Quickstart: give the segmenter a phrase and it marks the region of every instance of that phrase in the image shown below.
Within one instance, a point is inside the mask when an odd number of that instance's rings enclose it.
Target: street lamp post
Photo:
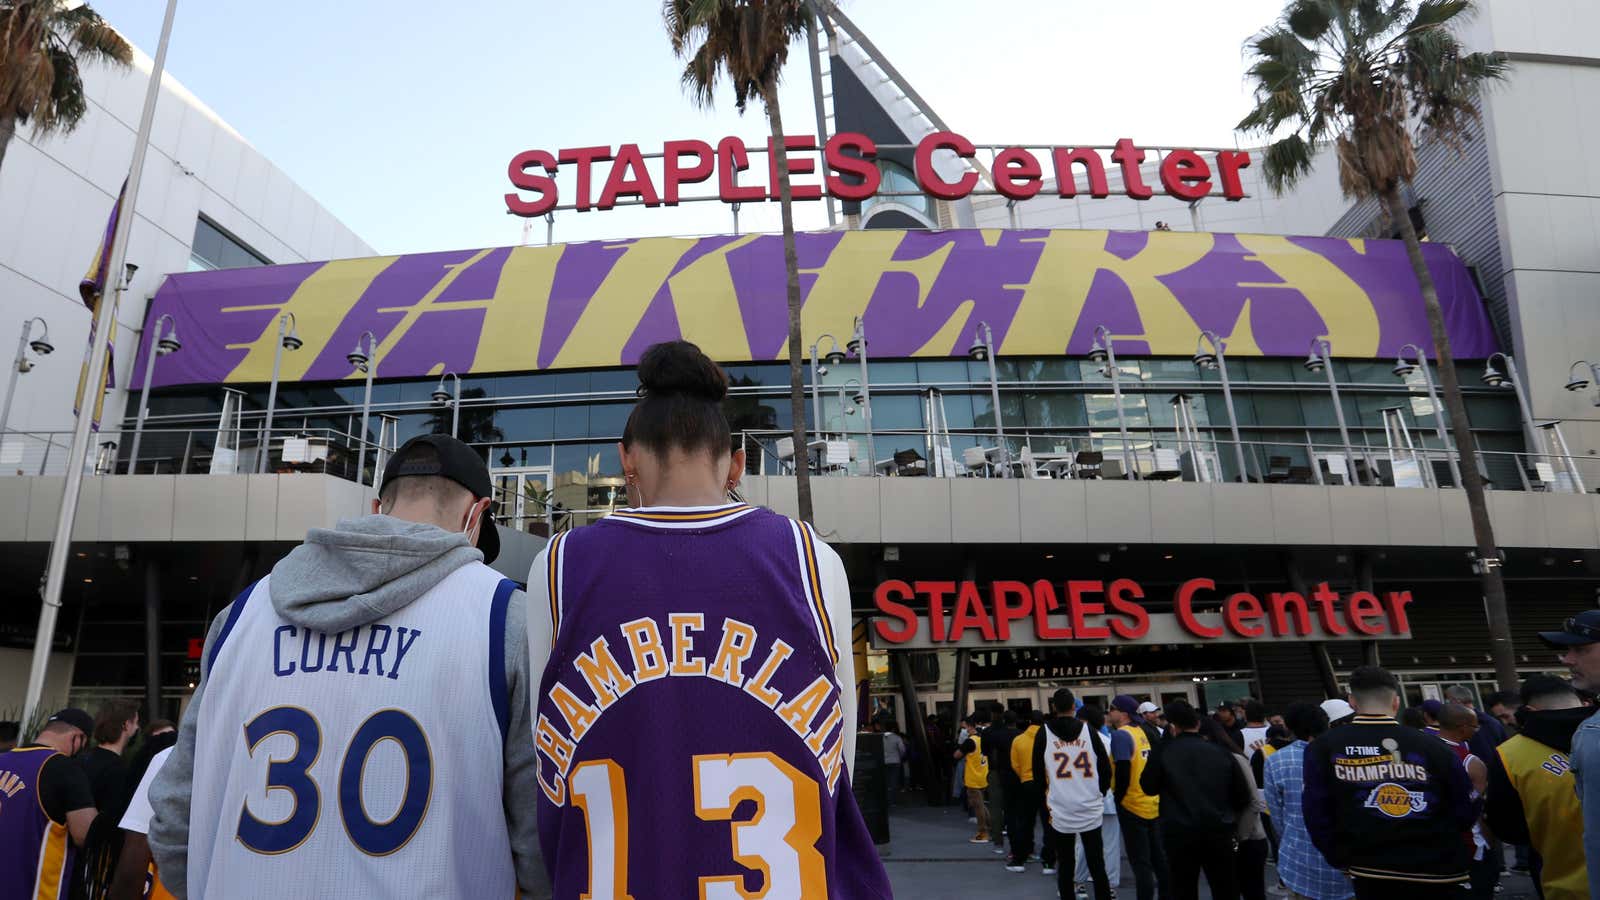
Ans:
[[[820,379],[828,374],[830,366],[837,366],[843,363],[846,358],[837,341],[831,334],[823,333],[810,348],[813,421],[818,437],[825,431],[825,423],[822,417],[822,406],[820,396]],[[819,362],[819,348],[825,338],[829,343],[830,349]],[[805,448],[796,448],[797,454],[805,454]]]
[[[856,317],[854,321],[853,334],[846,348],[857,356],[860,372],[860,400],[863,410],[863,417],[869,461],[869,474],[876,475],[877,460],[874,441],[867,352],[867,341],[864,331],[864,323],[862,317]]]
[[[365,385],[358,441],[358,464],[356,472],[356,482],[360,484],[364,483],[364,462],[366,454],[369,417],[373,380],[376,367],[376,339],[371,331],[364,331],[358,338],[354,349],[347,356],[347,360],[359,371],[365,373]]]
[[[995,346],[991,328],[986,321],[979,321],[974,341],[969,350],[969,357],[974,360],[987,362],[997,441],[1001,457],[1002,477],[1011,478],[1011,458],[1008,444],[1005,436],[995,360]]]
[[[30,348],[36,355],[43,356],[53,352],[54,348],[48,339],[48,325],[42,317],[34,317],[25,321],[19,338],[18,349],[11,368],[4,403],[0,408],[0,437],[6,430],[17,380],[21,374],[25,374],[33,368],[34,363],[26,357]],[[31,338],[32,327],[35,322],[41,325],[42,332],[39,338]]]
[[[1521,380],[1518,375],[1517,368],[1514,358],[1503,352],[1496,352],[1488,357],[1485,363],[1485,371],[1481,378],[1482,382],[1490,387],[1500,387],[1509,383],[1518,402],[1523,424],[1527,449],[1530,454],[1539,454],[1540,443],[1532,411]],[[1496,357],[1500,359],[1505,367],[1503,372],[1495,366]]]
[[[1416,344],[1408,343],[1400,348],[1395,365],[1392,372],[1403,380],[1420,366],[1428,397],[1433,408],[1437,435],[1445,452],[1455,487],[1460,487],[1462,483],[1458,460],[1451,442],[1445,422],[1446,412],[1440,401],[1430,374],[1427,357],[1423,348]],[[1407,349],[1415,352],[1416,363],[1409,362],[1406,357]]]
[[[451,437],[458,437],[459,417],[461,393],[461,382],[459,376],[451,371],[446,371],[441,377],[440,382],[431,396],[434,403],[439,405],[450,404],[452,409]],[[444,386],[446,377],[454,380],[454,395],[446,391]]]
[[[148,413],[148,398],[156,358],[176,352],[182,347],[177,334],[175,321],[171,315],[163,314],[154,322],[153,338],[148,356],[143,382],[128,466],[128,474],[135,474],[142,437],[142,433]],[[163,324],[171,326],[169,331],[163,333]]]
[[[1102,325],[1097,325],[1094,330],[1095,338],[1087,357],[1091,362],[1103,365],[1102,373],[1108,376],[1111,381],[1121,444],[1121,454],[1124,466],[1124,478],[1134,477],[1135,469],[1131,454],[1131,439],[1128,431],[1120,384],[1120,373],[1114,350],[1114,340],[1108,328]]]
[[[256,470],[258,474],[265,473],[272,440],[271,436],[283,350],[295,351],[302,347],[303,343],[297,334],[294,314],[286,312],[278,318],[278,341],[275,351],[273,367],[266,410],[262,444],[258,451]]]
[[[1325,372],[1332,398],[1336,420],[1345,452],[1346,476],[1350,478],[1354,473],[1355,457],[1331,361],[1331,344],[1326,338],[1318,336],[1312,340],[1310,353],[1304,365],[1308,372]]]
[[[1206,330],[1200,334],[1194,359],[1195,365],[1202,370],[1216,368],[1219,374],[1241,481],[1248,481],[1248,471],[1242,444],[1225,356],[1225,344],[1216,333]],[[1206,352],[1203,345],[1209,341],[1213,351]]]

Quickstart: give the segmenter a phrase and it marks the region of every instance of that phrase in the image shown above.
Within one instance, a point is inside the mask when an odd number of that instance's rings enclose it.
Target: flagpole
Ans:
[[[110,289],[112,303],[107,307],[103,294],[92,326],[88,367],[68,458],[63,496],[50,549],[38,629],[33,650],[22,722],[33,722],[42,694],[61,601],[72,533],[90,440],[89,434],[99,393],[104,390],[104,373],[109,347],[103,336],[114,325],[117,310],[125,285],[124,265],[129,235],[136,215],[136,204],[163,73],[177,0],[168,0],[133,152],[126,192],[114,232],[102,293]]]

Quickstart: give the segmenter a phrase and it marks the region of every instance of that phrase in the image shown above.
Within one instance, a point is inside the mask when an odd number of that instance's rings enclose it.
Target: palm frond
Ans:
[[[71,32],[71,42],[78,50],[78,59],[87,58],[99,61],[119,63],[125,66],[131,64],[133,56],[132,48],[115,29],[96,16],[94,20],[79,23]]]
[[[124,67],[132,62],[132,47],[87,4],[67,6],[59,0],[0,0],[0,112],[32,125],[40,133],[71,131],[88,111],[79,66],[85,60],[103,61]]]
[[[1470,13],[1475,10],[1473,0],[1423,0],[1418,4],[1415,14],[1406,25],[1406,31],[1411,32],[1448,25],[1459,16]]]
[[[1294,0],[1285,11],[1283,19],[1285,25],[1297,38],[1314,43],[1323,39],[1336,18],[1336,11],[1327,0]]]
[[[1267,146],[1263,154],[1262,169],[1264,177],[1273,191],[1280,194],[1292,186],[1311,169],[1313,155],[1311,146],[1296,132]]]
[[[674,53],[686,63],[679,80],[693,103],[704,108],[712,105],[718,84],[726,77],[737,109],[742,113],[751,100],[765,97],[765,91],[778,83],[791,44],[805,32],[811,13],[805,0],[663,0],[662,9],[663,24]]]

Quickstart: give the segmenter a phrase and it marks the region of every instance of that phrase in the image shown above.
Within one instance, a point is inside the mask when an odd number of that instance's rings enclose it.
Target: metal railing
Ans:
[[[942,437],[923,430],[873,431],[880,459],[866,460],[863,432],[814,435],[802,457],[816,477],[898,476],[1130,479],[1221,483],[1234,482],[1433,488],[1458,488],[1452,463],[1459,463],[1459,454],[1436,447],[1391,447],[1371,444],[1364,435],[1350,445],[1317,438],[1309,428],[1294,438],[1240,441],[1247,472],[1238,473],[1233,441],[1213,432],[1187,438],[1172,429],[1130,429],[1126,445],[1117,432],[1079,428],[1008,431],[1003,451],[991,430],[950,431],[950,452],[941,454]],[[1583,470],[1600,474],[1600,456],[1479,450],[1479,468],[1488,489],[1574,493],[1587,491]],[[741,432],[749,474],[777,475],[793,473],[796,456],[791,450],[788,431],[746,431]]]
[[[260,427],[237,429],[202,428],[190,429],[144,428],[139,457],[131,473],[127,448],[135,432],[105,429],[94,434],[94,450],[86,464],[86,474],[247,474],[256,472],[258,455],[266,446],[268,474],[317,473],[355,480],[358,454],[363,442],[355,436],[335,429],[282,427],[274,428],[269,442]],[[0,437],[0,475],[65,475],[72,433],[62,432],[8,432]],[[375,442],[366,442],[367,460],[364,482],[371,484],[380,449]]]

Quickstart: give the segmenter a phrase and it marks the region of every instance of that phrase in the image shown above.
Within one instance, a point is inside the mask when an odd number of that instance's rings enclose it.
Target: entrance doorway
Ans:
[[[493,506],[495,519],[501,526],[518,530],[548,538],[551,534],[551,469],[547,467],[519,467],[515,468],[500,468],[491,470],[491,479],[494,491]]]

